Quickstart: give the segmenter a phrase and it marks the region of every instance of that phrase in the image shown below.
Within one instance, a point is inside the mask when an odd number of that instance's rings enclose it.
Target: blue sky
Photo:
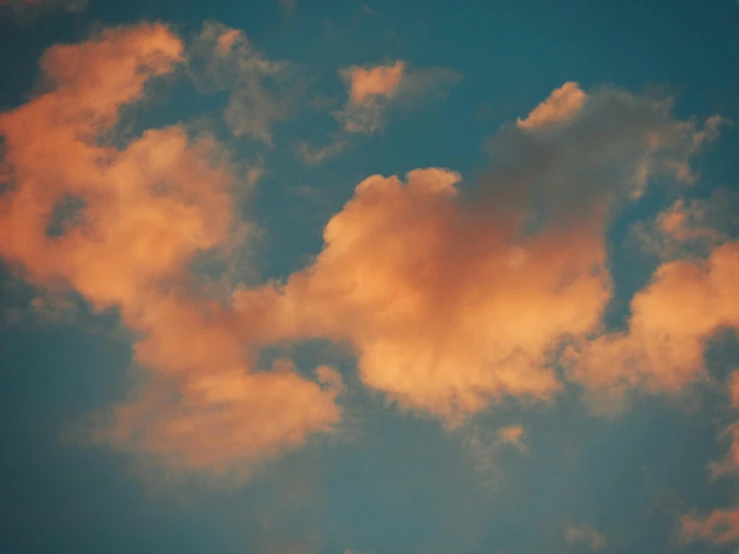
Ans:
[[[132,1],[127,3],[0,0],[0,266],[0,551],[7,553],[491,554],[735,552],[739,542],[739,430],[739,308],[734,290],[739,279],[739,102],[739,6],[730,0],[698,2],[635,1],[349,2],[212,2]]]

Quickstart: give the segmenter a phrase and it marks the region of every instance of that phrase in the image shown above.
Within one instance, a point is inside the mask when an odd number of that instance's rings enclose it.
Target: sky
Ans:
[[[434,554],[735,553],[739,545],[739,8],[735,1],[591,0],[390,1],[0,0],[0,551],[4,554]]]

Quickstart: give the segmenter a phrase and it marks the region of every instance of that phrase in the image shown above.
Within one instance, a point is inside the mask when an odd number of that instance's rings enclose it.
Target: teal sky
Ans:
[[[0,459],[0,553],[389,554],[734,553],[739,547],[739,184],[739,6],[732,0],[683,1],[501,0],[464,2],[272,0],[236,2],[0,0]]]

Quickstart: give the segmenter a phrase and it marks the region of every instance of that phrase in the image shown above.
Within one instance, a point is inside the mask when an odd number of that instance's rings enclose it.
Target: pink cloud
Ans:
[[[200,469],[220,474],[234,472],[246,475],[253,464],[304,443],[313,432],[331,431],[341,417],[335,401],[341,381],[329,368],[320,368],[317,380],[303,379],[289,363],[269,371],[257,371],[249,344],[250,334],[227,304],[207,298],[188,269],[197,255],[229,246],[245,227],[234,217],[231,190],[237,183],[227,150],[208,135],[193,140],[180,125],[148,130],[121,147],[109,140],[124,105],[141,100],[148,80],[170,72],[185,59],[182,42],[163,24],[108,29],[84,43],[53,46],[40,62],[48,90],[13,110],[0,114],[0,131],[5,141],[3,163],[12,186],[0,196],[0,234],[8,239],[0,243],[0,256],[17,268],[29,282],[57,290],[62,284],[76,291],[97,311],[116,308],[124,324],[138,335],[134,350],[141,386],[128,404],[113,409],[105,427],[96,430],[95,438],[153,456],[175,467]],[[80,206],[74,217],[62,223],[59,234],[47,233],[57,206],[73,196]]]
[[[648,286],[633,297],[631,304],[631,314],[628,331],[609,333],[569,350],[565,358],[569,378],[594,388],[618,393],[626,387],[640,386],[652,392],[677,392],[696,379],[705,378],[703,355],[706,341],[717,331],[725,327],[739,328],[739,301],[734,293],[735,283],[739,281],[739,241],[718,246],[706,260],[680,260],[664,263],[655,272]]]
[[[522,426],[518,424],[514,424],[498,429],[498,437],[504,442],[514,446],[520,450],[525,452],[528,449],[523,441],[524,430]]]
[[[587,97],[586,93],[579,87],[578,83],[572,82],[567,82],[562,87],[555,89],[547,99],[536,107],[526,118],[517,120],[517,125],[524,129],[536,129],[563,122],[571,118],[581,109],[585,102]]]
[[[694,541],[699,539],[709,541],[715,544],[723,544],[735,542],[739,542],[739,510],[727,510],[719,509],[712,512],[707,516],[703,517],[692,515],[683,516],[681,520],[681,526],[683,538],[688,541]]]
[[[633,299],[630,331],[593,337],[602,331],[602,315],[611,295],[604,235],[614,211],[656,176],[682,180],[706,130],[674,118],[664,103],[608,88],[589,94],[580,108],[559,89],[526,119],[540,123],[506,126],[488,145],[497,162],[476,191],[463,190],[459,173],[443,168],[416,169],[401,178],[374,174],[358,184],[351,199],[324,228],[324,247],[310,266],[279,283],[240,288],[226,302],[210,298],[189,269],[196,257],[227,247],[247,228],[233,213],[232,189],[237,181],[227,150],[210,136],[192,139],[180,125],[147,131],[122,147],[105,140],[114,131],[121,106],[143,99],[146,81],[169,72],[186,59],[181,41],[160,24],[110,30],[82,44],[52,47],[41,62],[49,91],[0,116],[0,131],[6,142],[5,162],[14,186],[0,198],[0,233],[13,239],[0,244],[0,256],[22,269],[30,282],[39,285],[66,284],[84,296],[96,310],[117,308],[124,324],[137,333],[134,354],[143,382],[129,403],[111,410],[109,424],[96,437],[159,458],[176,467],[246,475],[254,465],[306,442],[314,432],[332,432],[342,417],[336,401],[343,385],[336,371],[322,365],[310,380],[285,361],[261,372],[255,362],[262,347],[323,338],[352,347],[362,383],[405,408],[433,414],[451,427],[507,396],[526,401],[548,401],[563,387],[556,371],[563,344],[579,345],[567,354],[567,377],[594,389],[642,385],[651,390],[676,390],[700,374],[699,357],[704,339],[720,325],[735,325],[736,302],[726,292],[736,279],[736,244],[721,245],[704,263],[681,261],[661,266],[650,285]],[[200,38],[210,61],[235,56],[225,67],[216,63],[213,75],[233,77],[249,90],[252,76],[279,70],[251,52],[243,34],[220,26],[206,26]],[[351,94],[360,108],[371,98],[407,98],[427,89],[428,79],[395,69],[365,79]],[[72,195],[83,206],[56,237],[46,233],[57,204]],[[520,443],[521,433],[511,428],[496,439]],[[240,107],[260,114],[257,102]]]
[[[406,67],[405,62],[399,60],[391,65],[381,65],[366,67],[350,67],[340,72],[347,82],[349,87],[350,101],[365,106],[378,96],[390,97],[395,93],[403,78]]]
[[[451,421],[485,407],[489,401],[505,394],[546,400],[561,387],[549,363],[560,338],[592,332],[609,297],[610,287],[603,265],[605,257],[601,236],[577,227],[517,241],[515,221],[490,219],[466,210],[457,200],[459,175],[441,168],[410,171],[405,184],[395,177],[372,176],[356,186],[355,197],[328,224],[324,233],[326,245],[311,268],[291,276],[284,287],[276,290],[283,308],[272,315],[281,338],[322,336],[352,344],[358,357],[360,376],[365,385],[385,392],[402,406],[431,412]],[[251,312],[257,291],[243,291],[238,300]]]

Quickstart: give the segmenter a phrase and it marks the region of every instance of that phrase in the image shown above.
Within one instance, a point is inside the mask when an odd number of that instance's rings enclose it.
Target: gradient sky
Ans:
[[[402,1],[263,0],[259,2],[0,0],[0,553],[389,554],[734,553],[739,547],[739,83],[739,5],[732,0]]]

